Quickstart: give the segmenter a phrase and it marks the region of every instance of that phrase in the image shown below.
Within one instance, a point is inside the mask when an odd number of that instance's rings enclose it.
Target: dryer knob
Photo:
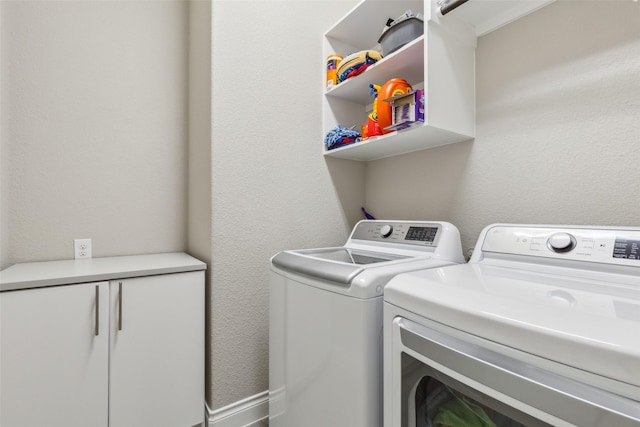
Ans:
[[[393,231],[393,227],[391,225],[387,224],[386,224],[382,226],[380,230],[382,237],[387,238],[385,237],[389,237],[392,233]]]
[[[571,251],[576,245],[576,239],[571,234],[562,232],[554,234],[548,239],[547,245],[552,251],[560,253],[565,252]]]

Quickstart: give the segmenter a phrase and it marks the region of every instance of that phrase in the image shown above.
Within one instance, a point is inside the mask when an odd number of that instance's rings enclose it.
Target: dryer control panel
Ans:
[[[487,252],[533,256],[622,265],[640,266],[640,228],[607,227],[599,228],[573,227],[527,226],[496,225],[487,229],[482,246],[482,251]]]
[[[434,247],[437,246],[443,224],[428,222],[381,221],[361,221],[354,229],[351,235],[351,239],[414,245]]]

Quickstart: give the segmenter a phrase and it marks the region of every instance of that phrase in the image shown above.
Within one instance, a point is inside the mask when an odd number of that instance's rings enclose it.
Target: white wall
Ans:
[[[321,98],[323,86],[322,34],[356,3],[352,1],[223,1],[213,0],[213,145],[212,182],[213,196],[210,336],[212,356],[212,375],[208,398],[211,408],[215,409],[268,389],[268,278],[269,258],[279,250],[339,244],[345,241],[352,225],[360,216],[359,210],[364,196],[364,164],[347,161],[325,161],[322,155]]]
[[[494,222],[591,224],[640,226],[637,203],[640,199],[640,151],[638,144],[640,132],[640,2],[608,2],[560,1],[499,30],[480,38],[476,54],[477,114],[476,140],[369,163],[366,169],[366,204],[382,218],[442,219],[451,221],[461,229],[464,247],[471,248],[483,227]]]
[[[185,250],[186,234],[187,42],[188,9],[186,2],[110,1],[1,2],[2,76],[1,108],[2,164],[2,268],[16,262],[73,258],[73,238],[93,238],[93,256],[101,256]]]

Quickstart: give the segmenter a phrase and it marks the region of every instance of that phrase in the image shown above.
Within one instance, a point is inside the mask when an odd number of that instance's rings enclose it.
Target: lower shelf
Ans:
[[[370,161],[426,149],[449,144],[470,140],[473,136],[459,134],[428,125],[414,127],[401,131],[375,137],[336,149],[330,150],[325,150],[324,155],[328,157],[333,157],[361,161]]]

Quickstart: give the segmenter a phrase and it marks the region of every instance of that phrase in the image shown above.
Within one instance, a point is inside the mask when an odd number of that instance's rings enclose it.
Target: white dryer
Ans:
[[[385,347],[385,427],[421,427],[442,425],[523,426],[640,427],[640,228],[522,225],[496,224],[485,228],[480,236],[470,263],[399,275],[386,286],[384,307]]]
[[[439,267],[464,262],[459,233],[456,227],[446,222],[402,221],[361,221],[355,227],[345,245],[340,247],[285,251],[272,257],[270,292],[269,418],[271,427],[378,427],[382,425],[382,308],[384,287],[391,278],[402,272]]]

